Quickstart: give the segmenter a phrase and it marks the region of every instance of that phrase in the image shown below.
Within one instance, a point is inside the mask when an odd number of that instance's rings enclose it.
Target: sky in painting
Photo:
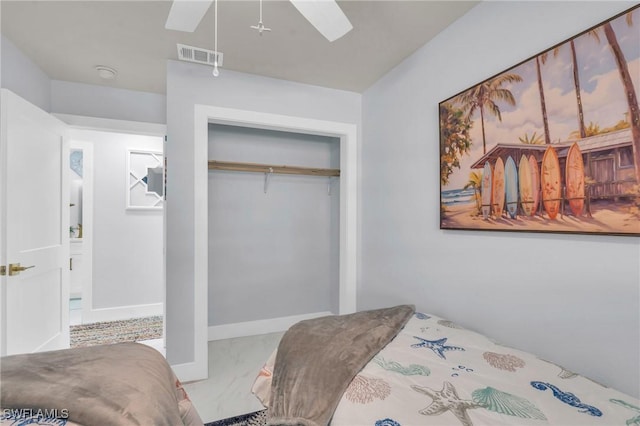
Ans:
[[[602,128],[611,127],[625,118],[628,107],[616,62],[602,28],[598,26],[597,33],[600,41],[590,34],[584,34],[574,40],[577,57],[585,126],[593,123]],[[505,72],[518,74],[524,81],[503,86],[511,91],[517,103],[514,107],[498,100],[503,121],[485,111],[485,128],[487,152],[498,143],[520,143],[519,138],[534,134],[544,136],[535,58]],[[546,63],[541,65],[542,78],[549,125],[550,139],[554,143],[567,141],[571,133],[578,129],[578,116],[570,47],[568,42],[547,53]],[[640,7],[632,12],[633,24],[629,26],[624,15],[611,22],[628,64],[637,97],[640,99]],[[470,133],[472,141],[471,151],[461,157],[461,168],[450,175],[448,186],[443,186],[442,190],[460,189],[469,181],[470,166],[483,155],[480,115],[478,110],[472,117],[473,125]]]

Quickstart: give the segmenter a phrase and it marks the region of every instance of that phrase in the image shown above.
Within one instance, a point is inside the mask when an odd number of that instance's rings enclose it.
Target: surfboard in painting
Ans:
[[[561,200],[561,173],[557,153],[553,147],[549,146],[546,150],[543,157],[541,169],[541,174],[542,200],[543,206],[550,219],[555,219],[559,211]]]
[[[569,149],[567,154],[565,174],[566,194],[569,204],[571,210],[575,216],[581,216],[584,206],[585,188],[584,165],[582,155],[577,143],[574,143]]]
[[[531,214],[532,216],[536,214],[539,205],[540,197],[540,177],[538,165],[536,158],[532,154],[529,157],[530,170],[532,178],[532,186],[533,206]]]
[[[493,173],[491,164],[487,161],[484,166],[483,171],[483,175],[481,187],[481,209],[484,220],[488,219],[491,213],[492,182],[492,173]]]
[[[498,158],[495,164],[493,174],[492,207],[493,207],[492,211],[494,216],[500,218],[502,214],[504,208],[505,196],[505,172],[504,163],[502,159]]]
[[[506,205],[506,209],[509,215],[513,219],[515,219],[517,215],[518,205],[518,173],[515,162],[511,156],[509,156],[505,164],[505,183]]]
[[[531,216],[534,211],[533,190],[533,175],[531,172],[529,159],[523,154],[519,162],[518,172],[518,176],[520,199],[523,211],[525,216]]]

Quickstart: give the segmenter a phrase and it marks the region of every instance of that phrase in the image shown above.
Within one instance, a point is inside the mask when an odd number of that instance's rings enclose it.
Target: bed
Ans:
[[[120,343],[30,354],[14,355],[0,358],[0,425],[11,425],[104,426],[113,425],[202,426],[203,423],[179,381],[162,355],[153,348],[137,343]]]
[[[268,424],[316,426],[330,424],[336,426],[497,425],[640,425],[640,400],[604,386],[531,354],[501,345],[478,333],[464,329],[443,318],[414,311],[410,305],[348,315],[338,323],[330,318],[305,321],[294,326],[285,334],[277,350],[267,361],[255,380],[252,391],[268,409]],[[380,337],[380,323],[390,323],[388,335]],[[349,363],[347,375],[340,367]],[[365,326],[372,319],[370,332]],[[354,333],[350,324],[356,324]]]

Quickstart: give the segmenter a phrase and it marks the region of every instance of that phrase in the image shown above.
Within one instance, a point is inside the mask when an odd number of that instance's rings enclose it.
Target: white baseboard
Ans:
[[[133,305],[110,308],[83,310],[82,315],[82,320],[83,324],[95,322],[112,321],[136,318],[163,315],[163,303],[156,303],[158,304]]]
[[[221,325],[208,327],[208,341],[250,336],[285,331],[290,327],[299,321],[331,315],[334,313],[328,312],[321,312],[291,316],[268,319]]]

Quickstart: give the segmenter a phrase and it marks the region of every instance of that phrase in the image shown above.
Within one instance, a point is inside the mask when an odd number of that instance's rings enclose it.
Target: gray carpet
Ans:
[[[263,426],[266,424],[267,416],[266,418],[267,410],[258,411],[230,418],[220,420],[205,424],[205,426]]]
[[[70,347],[81,347],[124,342],[130,342],[157,339],[162,338],[163,326],[163,319],[161,315],[127,320],[100,322],[78,325],[70,327]]]

